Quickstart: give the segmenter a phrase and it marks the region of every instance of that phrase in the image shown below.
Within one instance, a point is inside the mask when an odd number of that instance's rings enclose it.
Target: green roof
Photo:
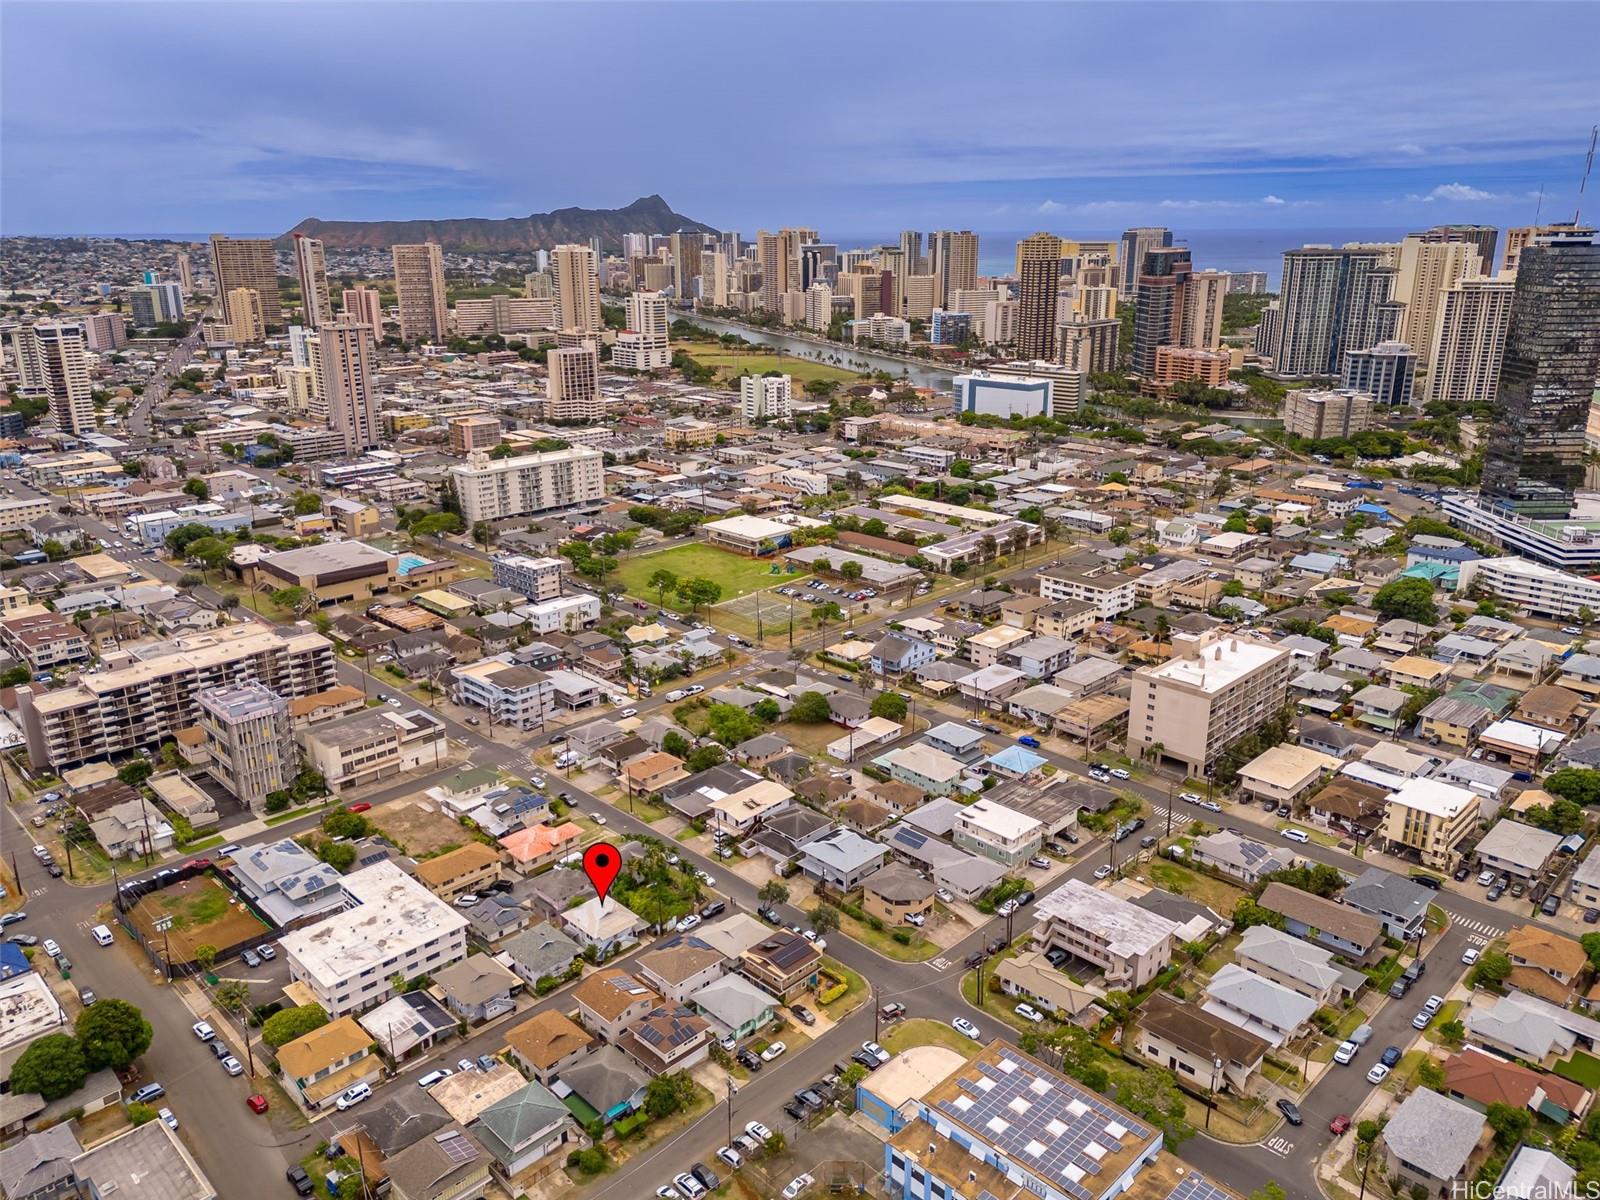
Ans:
[[[458,793],[497,783],[499,779],[498,773],[493,769],[484,767],[477,767],[464,770],[449,778],[444,785],[447,791]]]
[[[495,1103],[480,1113],[477,1122],[481,1128],[477,1131],[492,1148],[498,1143],[514,1155],[519,1148],[542,1131],[572,1115],[568,1107],[539,1082],[530,1082],[526,1087]]]

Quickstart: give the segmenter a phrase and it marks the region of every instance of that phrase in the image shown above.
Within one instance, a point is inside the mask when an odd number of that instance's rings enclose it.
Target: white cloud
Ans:
[[[1037,211],[1042,214],[1054,213],[1064,211],[1067,206],[1048,198],[1039,205]]]
[[[1406,199],[1413,202],[1430,203],[1437,201],[1470,202],[1498,201],[1510,198],[1495,193],[1457,182],[1439,185],[1426,194],[1408,194]]]
[[[1261,203],[1272,206],[1286,205],[1287,201],[1273,194],[1269,194],[1263,197]]]
[[[1423,147],[1412,142],[1398,144],[1394,149],[1396,153],[1410,157],[1420,157],[1425,155],[1426,151]]]

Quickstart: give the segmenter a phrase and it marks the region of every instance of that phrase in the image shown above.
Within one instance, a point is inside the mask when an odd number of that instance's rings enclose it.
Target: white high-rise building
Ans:
[[[395,245],[392,250],[401,338],[407,342],[443,342],[449,331],[446,289],[441,248],[437,243]]]
[[[51,419],[56,429],[69,434],[92,433],[97,428],[84,330],[79,323],[55,321],[13,327],[9,332],[10,356],[15,362],[22,390],[49,398]]]
[[[316,329],[333,320],[326,269],[324,246],[321,240],[295,233],[293,240],[295,263],[301,294],[305,323],[309,328]]]
[[[551,255],[552,288],[556,302],[557,328],[582,332],[599,332],[603,327],[599,292],[598,259],[592,247],[578,244],[557,245]]]
[[[805,295],[805,323],[809,329],[826,333],[831,326],[833,303],[833,289],[824,283],[819,282],[811,284]]]
[[[652,290],[630,293],[625,302],[627,328],[618,334],[612,349],[612,365],[620,369],[647,371],[665,368],[672,364],[668,337],[669,317],[667,298]]]
[[[792,416],[792,378],[788,375],[756,376],[747,374],[740,379],[743,419],[751,423],[761,420],[782,420]]]
[[[322,390],[330,427],[343,438],[346,454],[354,455],[379,446],[379,437],[375,391],[375,350],[370,327],[357,321],[341,320],[325,324],[318,336]]]
[[[1430,345],[1433,367],[1426,379],[1426,401],[1444,400],[1463,408],[1492,401],[1496,396],[1510,322],[1516,275],[1504,271],[1494,278],[1481,277],[1463,278],[1443,293]]]
[[[577,446],[561,450],[494,460],[481,453],[471,455],[466,464],[452,467],[450,472],[466,523],[532,514],[600,500],[605,496],[604,456],[597,448]]]
[[[1419,370],[1430,371],[1433,365],[1433,345],[1444,295],[1464,278],[1481,276],[1486,273],[1478,246],[1469,242],[1440,242],[1413,235],[1400,242],[1393,299],[1404,303],[1397,339],[1410,345],[1417,352]]]
[[[593,340],[585,340],[581,344],[553,349],[547,354],[548,378],[545,410],[546,420],[595,421],[603,418],[605,405],[599,389],[599,362],[597,349]]]
[[[649,238],[645,233],[625,233],[622,239],[623,258],[630,259],[643,257],[648,254]]]

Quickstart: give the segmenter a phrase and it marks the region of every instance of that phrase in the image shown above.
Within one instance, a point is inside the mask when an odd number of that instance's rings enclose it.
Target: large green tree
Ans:
[[[272,1015],[262,1024],[262,1040],[274,1048],[278,1048],[328,1023],[329,1017],[325,1009],[319,1004],[310,1004],[282,1010]]]
[[[809,724],[820,724],[831,720],[831,709],[827,697],[821,693],[813,691],[806,691],[796,700],[790,714],[791,718],[797,722]]]
[[[120,999],[108,998],[86,1008],[78,1017],[75,1028],[87,1063],[92,1071],[105,1068],[124,1069],[148,1049],[153,1039],[153,1027],[136,1006]]]
[[[1426,580],[1413,577],[1401,577],[1390,581],[1378,589],[1373,598],[1373,607],[1385,616],[1413,621],[1425,625],[1433,625],[1438,619],[1433,586]]]
[[[53,1101],[70,1094],[82,1086],[89,1072],[83,1051],[77,1039],[66,1033],[52,1033],[35,1039],[18,1058],[13,1066],[9,1079],[10,1090],[14,1094],[38,1093],[45,1101]]]

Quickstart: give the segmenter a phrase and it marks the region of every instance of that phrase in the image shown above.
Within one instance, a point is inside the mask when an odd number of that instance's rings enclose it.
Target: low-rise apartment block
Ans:
[[[1415,855],[1422,865],[1437,870],[1453,869],[1457,856],[1457,848],[1477,827],[1480,817],[1480,799],[1468,789],[1428,778],[1413,778],[1405,781],[1399,789],[1390,794],[1380,836],[1387,842],[1391,852]]]
[[[448,750],[448,736],[443,721],[421,708],[406,711],[384,708],[344,720],[303,729],[299,735],[309,764],[322,773],[330,789],[338,793],[423,767],[438,768]]]
[[[436,971],[465,957],[467,919],[388,861],[354,871],[340,880],[347,907],[310,927],[283,933],[280,942],[290,969],[291,978],[306,985],[331,1017],[362,1011],[382,1003],[394,994],[391,980],[398,976],[408,980]]]
[[[1034,909],[1033,949],[1045,953],[1058,948],[1101,969],[1108,987],[1133,990],[1143,987],[1168,965],[1179,924],[1079,880],[1070,880],[1040,900]]]
[[[1097,620],[1111,621],[1118,615],[1135,607],[1136,596],[1134,579],[1119,572],[1091,575],[1075,571],[1052,569],[1039,575],[1040,596],[1053,603],[1067,601],[1083,602],[1092,606]]]
[[[546,557],[536,558],[520,555],[496,556],[493,562],[493,581],[496,585],[516,591],[535,601],[545,601],[560,597],[563,559]]]

